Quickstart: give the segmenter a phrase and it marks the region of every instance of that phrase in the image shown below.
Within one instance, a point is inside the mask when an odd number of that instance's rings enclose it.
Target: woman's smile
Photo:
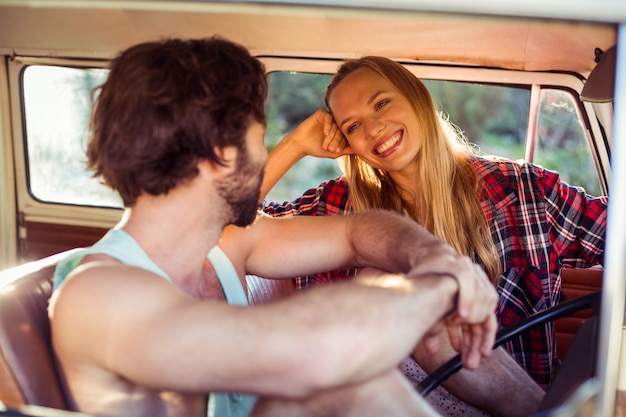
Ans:
[[[377,144],[374,148],[373,153],[379,156],[384,156],[388,155],[394,151],[398,148],[402,141],[403,135],[403,131],[399,131],[394,134],[386,138]]]

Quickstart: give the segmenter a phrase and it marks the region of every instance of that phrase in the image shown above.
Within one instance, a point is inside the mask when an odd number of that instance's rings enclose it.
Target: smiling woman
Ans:
[[[349,146],[344,156],[345,176],[323,183],[291,202],[266,204],[264,210],[273,216],[337,214],[382,209],[403,213],[423,226],[437,237],[450,243],[458,252],[471,257],[484,268],[500,295],[498,310],[499,325],[504,328],[559,303],[561,291],[560,270],[564,267],[587,267],[601,263],[604,250],[607,198],[588,195],[562,181],[558,174],[528,163],[499,157],[483,157],[474,154],[461,135],[437,112],[426,86],[401,64],[385,57],[367,56],[343,63],[327,88],[326,103],[331,113],[317,112],[272,152],[266,174],[264,189],[292,163],[291,154],[323,155],[330,136],[320,131],[324,128],[328,131],[331,120]],[[549,323],[506,343],[507,350],[542,387],[549,387],[558,367],[554,323]],[[299,281],[303,286],[327,281],[323,276]],[[413,356],[422,364],[425,357],[418,348]],[[331,274],[342,276],[342,270]]]

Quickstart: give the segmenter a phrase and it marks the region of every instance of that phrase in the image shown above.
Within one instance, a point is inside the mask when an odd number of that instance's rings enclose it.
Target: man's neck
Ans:
[[[214,210],[210,210],[205,204],[197,199],[185,199],[175,195],[168,195],[163,197],[140,196],[132,209],[127,209],[122,220],[118,225],[133,237],[153,261],[163,269],[177,285],[184,282],[186,286],[193,285],[203,279],[203,269],[208,251],[219,242],[223,227],[223,222]]]

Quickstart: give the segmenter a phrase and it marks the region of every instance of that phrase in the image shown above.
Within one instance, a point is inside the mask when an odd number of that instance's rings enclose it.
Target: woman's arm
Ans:
[[[285,136],[269,154],[264,177],[261,187],[260,203],[273,187],[287,171],[301,159],[308,155],[323,158],[334,158],[351,153],[350,147],[334,122],[331,114],[320,109],[306,119],[292,132]]]
[[[490,357],[482,359],[479,367],[475,370],[469,370],[463,369],[452,376],[441,385],[460,399],[486,412],[493,417],[521,417],[531,415],[537,411],[539,404],[545,393],[541,388],[526,372],[503,348],[496,348]],[[427,373],[432,373],[445,363],[457,353],[450,344],[447,336],[443,333],[439,333],[437,350],[428,349],[424,344],[420,344],[413,353],[413,357]]]
[[[562,181],[558,173],[545,169],[535,167],[546,201],[547,219],[550,226],[550,233],[551,245],[563,262],[574,267],[587,267],[602,263],[603,259],[607,220],[608,196],[595,197],[588,195],[582,188],[572,186]]]

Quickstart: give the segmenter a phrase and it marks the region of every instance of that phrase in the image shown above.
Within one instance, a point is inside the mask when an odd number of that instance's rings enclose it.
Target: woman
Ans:
[[[583,190],[562,183],[558,174],[527,163],[475,156],[457,131],[437,112],[428,90],[420,80],[398,63],[381,57],[365,57],[343,64],[327,89],[326,104],[333,115],[318,111],[278,145],[269,157],[262,192],[267,193],[274,184],[297,160],[306,155],[333,157],[343,155],[345,176],[322,184],[291,203],[264,205],[264,211],[275,216],[287,214],[314,215],[340,214],[350,210],[358,211],[375,207],[402,212],[419,222],[436,236],[449,242],[461,253],[471,256],[482,265],[498,289],[500,299],[497,312],[500,326],[506,327],[536,312],[557,304],[560,298],[560,270],[562,266],[587,267],[602,262],[608,198],[587,196]],[[508,343],[506,349],[544,389],[549,386],[557,365],[554,326],[551,322]]]

